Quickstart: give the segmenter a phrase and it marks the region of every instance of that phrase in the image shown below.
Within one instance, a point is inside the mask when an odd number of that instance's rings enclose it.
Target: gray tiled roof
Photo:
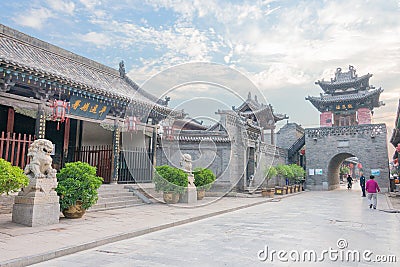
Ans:
[[[377,89],[368,91],[364,91],[356,93],[350,94],[336,95],[330,96],[332,95],[323,95],[319,97],[314,97],[310,96],[305,99],[316,103],[325,103],[346,102],[366,99],[368,98],[372,98],[380,95],[380,93],[384,90],[380,88]]]
[[[0,63],[7,64],[28,71],[50,77],[74,86],[79,86],[90,92],[128,100],[133,100],[153,104],[157,101],[156,97],[144,91],[140,88],[132,81],[127,78],[122,78],[117,70],[111,68],[96,62],[50,44],[24,34],[0,24]]]

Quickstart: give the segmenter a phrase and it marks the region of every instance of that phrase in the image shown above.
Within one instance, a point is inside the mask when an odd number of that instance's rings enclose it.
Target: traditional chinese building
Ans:
[[[358,158],[357,165],[366,177],[373,174],[384,191],[388,186],[388,161],[386,135],[386,124],[372,124],[372,116],[374,108],[380,107],[384,103],[378,99],[383,91],[382,87],[377,89],[368,83],[373,74],[368,74],[358,77],[353,66],[349,66],[349,70],[343,73],[341,68],[336,69],[335,77],[328,81],[320,80],[316,82],[324,92],[318,97],[306,97],[320,112],[320,128],[305,128],[305,138],[307,175],[306,184],[309,189],[320,190],[331,190],[339,187],[339,168],[344,161],[349,158]]]
[[[176,112],[167,107],[167,101],[158,98],[143,90],[134,82],[126,76],[124,62],[120,63],[119,70],[114,69],[73,53],[0,24],[0,156],[23,168],[25,163],[26,145],[34,138],[46,138],[53,142],[55,149],[53,162],[56,168],[60,168],[65,162],[79,160],[88,162],[98,168],[98,174],[104,178],[106,182],[130,182],[151,181],[152,167],[155,157],[156,124],[167,116],[182,117],[182,112]]]
[[[258,102],[257,96],[252,97],[249,92],[247,99],[237,108],[232,106],[232,110],[219,110],[215,113],[220,116],[220,121],[208,127],[195,120],[179,120],[175,122],[170,122],[171,126],[165,124],[163,134],[159,141],[157,160],[158,165],[168,164],[178,166],[181,155],[186,153],[191,155],[193,160],[193,167],[208,167],[216,174],[217,179],[213,186],[212,190],[226,192],[232,189],[240,191],[246,190],[250,191],[254,190],[264,182],[264,172],[266,167],[280,163],[287,163],[287,150],[275,146],[274,136],[275,122],[289,117],[285,115],[274,113],[272,106],[264,104]]]
[[[382,106],[383,102],[379,100],[380,95],[383,91],[382,87],[377,89],[369,84],[369,80],[372,74],[366,74],[360,77],[356,74],[356,70],[353,66],[349,66],[349,70],[343,73],[341,68],[337,68],[334,79],[332,77],[330,81],[319,80],[316,82],[324,92],[318,97],[309,96],[306,100],[308,100],[321,112],[320,117],[320,127],[343,126],[369,124],[372,122],[373,109]]]

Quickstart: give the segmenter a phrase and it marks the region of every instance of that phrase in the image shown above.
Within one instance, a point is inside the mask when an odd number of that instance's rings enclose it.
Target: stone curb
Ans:
[[[77,245],[64,247],[59,249],[39,254],[9,260],[4,262],[0,262],[0,267],[19,267],[26,266],[38,263],[60,257],[86,250],[112,243],[136,237],[161,230],[197,221],[235,211],[259,205],[270,202],[274,202],[275,199],[280,199],[300,194],[304,192],[298,192],[285,195],[281,195],[277,197],[265,199],[258,202],[247,204],[245,205],[218,211],[185,219],[178,221],[131,232],[123,233],[116,235],[103,238],[93,241]]]
[[[394,208],[391,202],[390,198],[389,193],[385,193],[385,197],[388,205],[389,210],[394,210]],[[399,213],[396,213],[395,215],[398,220],[400,221],[400,217]]]

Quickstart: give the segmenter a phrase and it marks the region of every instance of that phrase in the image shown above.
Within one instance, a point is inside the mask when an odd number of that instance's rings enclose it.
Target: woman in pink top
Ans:
[[[377,203],[377,192],[380,192],[380,189],[377,182],[373,179],[376,178],[372,175],[371,175],[369,180],[366,183],[365,188],[368,194],[367,197],[370,204],[369,207],[372,208],[376,209]]]

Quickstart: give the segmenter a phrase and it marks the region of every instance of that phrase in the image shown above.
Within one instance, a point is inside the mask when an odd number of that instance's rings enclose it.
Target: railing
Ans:
[[[10,133],[11,132],[6,133],[2,131],[0,139],[0,157],[7,161],[11,162],[11,164],[15,166],[19,166],[20,168],[24,169],[29,162],[29,158],[27,157],[29,145],[34,141],[35,137],[33,135]]]
[[[146,148],[135,147],[133,148],[123,148],[120,153],[120,157],[119,174],[118,183],[141,183],[152,182],[153,167],[152,162],[152,153],[149,153]]]
[[[305,130],[307,137],[312,137],[310,138],[316,137],[333,136],[346,135],[350,135],[367,134],[372,136],[376,136],[382,134],[386,134],[387,130],[385,124],[364,124],[366,125],[345,126],[329,127],[325,127],[306,129]]]
[[[288,155],[289,161],[305,144],[305,135],[304,135],[298,139],[288,150]]]
[[[88,163],[89,165],[97,167],[97,175],[103,178],[105,183],[110,183],[111,179],[112,165],[112,145],[100,145],[98,146],[87,146],[79,147],[75,148],[74,161],[79,161]]]

